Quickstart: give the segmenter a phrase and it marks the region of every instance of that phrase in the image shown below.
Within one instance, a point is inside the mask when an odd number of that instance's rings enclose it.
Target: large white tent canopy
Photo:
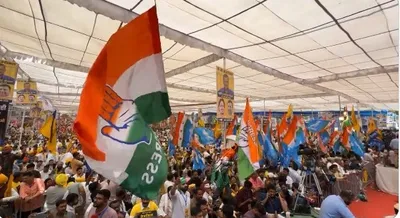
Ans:
[[[399,30],[398,1],[392,0],[301,0],[297,1],[267,0],[156,0],[168,90],[173,111],[184,110],[188,112],[201,108],[205,111],[215,111],[216,89],[216,66],[225,67],[235,74],[235,108],[239,111],[243,110],[245,97],[250,97],[254,110],[285,110],[290,103],[298,110],[339,110],[339,96],[342,105],[357,105],[361,109],[379,109],[398,110],[398,36]],[[0,58],[19,62],[18,78],[36,80],[40,94],[51,99],[60,110],[75,111],[79,104],[81,91],[88,71],[110,36],[122,26],[154,5],[154,0],[0,0]]]

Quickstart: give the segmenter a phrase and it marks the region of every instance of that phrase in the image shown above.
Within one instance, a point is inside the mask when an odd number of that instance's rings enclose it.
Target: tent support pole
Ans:
[[[359,105],[357,102],[356,106],[358,113],[358,118],[360,129],[362,129],[362,122],[359,106]]]
[[[340,118],[342,114],[341,111],[342,106],[341,105],[341,100],[340,95],[338,95],[339,109],[339,118]],[[339,120],[339,125],[338,129],[341,130],[341,126],[340,119]]]
[[[226,119],[222,119],[222,131],[221,138],[222,136],[221,145],[221,150],[224,149],[226,149],[226,127],[227,121]],[[223,58],[223,69],[226,70],[226,58]]]
[[[23,114],[21,123],[20,132],[19,142],[19,146],[21,146],[22,136],[23,136],[24,128],[23,129],[24,125],[26,112],[26,108],[23,109]]]

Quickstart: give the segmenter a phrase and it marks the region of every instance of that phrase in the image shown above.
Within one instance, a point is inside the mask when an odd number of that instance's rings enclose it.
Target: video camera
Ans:
[[[303,164],[304,170],[311,170],[313,173],[315,170],[316,166],[316,162],[318,151],[307,146],[303,144],[302,144],[299,146],[298,155],[302,155],[303,159]]]

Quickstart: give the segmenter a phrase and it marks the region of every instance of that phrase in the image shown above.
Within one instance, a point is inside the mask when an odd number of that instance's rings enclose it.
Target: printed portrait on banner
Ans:
[[[224,69],[219,67],[218,66],[216,72],[216,76],[217,82],[216,80],[217,88],[217,119],[225,119],[229,120],[233,119],[234,113],[234,77],[233,72]]]
[[[17,81],[17,97],[16,102],[19,104],[35,104],[37,101],[37,96],[38,92],[37,90],[37,86],[36,82],[26,81],[19,81],[21,80]]]
[[[0,100],[5,101],[12,101],[14,89],[17,73],[18,68],[18,64],[14,62],[4,61],[5,60],[0,60]]]

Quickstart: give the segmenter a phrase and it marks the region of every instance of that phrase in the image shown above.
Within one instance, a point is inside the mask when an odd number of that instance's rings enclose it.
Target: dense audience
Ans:
[[[211,179],[214,165],[222,152],[217,149],[206,148],[204,158],[205,166],[203,170],[193,170],[191,152],[177,147],[175,156],[169,156],[169,173],[157,199],[140,199],[116,184],[91,170],[85,161],[79,143],[69,130],[60,136],[57,144],[58,152],[52,155],[45,146],[45,140],[36,132],[24,133],[20,145],[15,131],[12,127],[0,155],[0,217],[7,217],[78,217],[92,218],[163,217],[177,218],[182,217],[205,218],[260,218],[269,216],[274,217],[290,216],[291,212],[302,212],[309,213],[313,206],[321,207],[321,213],[329,215],[323,217],[337,217],[337,213],[345,217],[351,217],[347,207],[358,193],[349,193],[348,191],[334,192],[333,187],[336,181],[345,180],[350,173],[363,170],[365,163],[382,163],[388,166],[398,167],[398,135],[388,141],[384,151],[367,147],[365,157],[360,157],[352,152],[336,153],[331,152],[327,154],[320,152],[315,155],[315,174],[323,192],[320,196],[315,180],[311,185],[302,184],[302,173],[305,169],[292,162],[288,168],[275,165],[266,160],[264,164],[244,181],[239,181],[236,161],[232,159],[232,163],[227,169],[229,184],[221,190]],[[163,128],[156,132],[161,139],[166,139],[167,130]],[[341,198],[346,204],[339,204]],[[326,204],[332,205],[327,210]],[[163,142],[165,150],[168,147]]]

